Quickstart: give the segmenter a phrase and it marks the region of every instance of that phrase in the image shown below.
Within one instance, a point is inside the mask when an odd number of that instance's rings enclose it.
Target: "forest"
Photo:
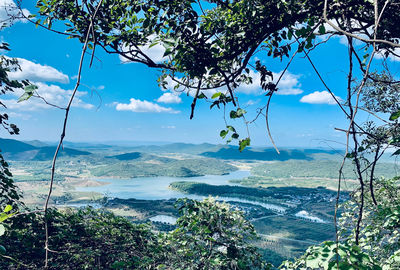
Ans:
[[[397,64],[400,59],[400,2],[390,0],[148,0],[48,0],[28,1],[0,0],[0,125],[0,269],[255,269],[400,269],[400,190],[396,159],[400,153],[400,83]],[[309,138],[321,138],[326,147],[292,146]],[[61,51],[52,60],[58,69],[33,61]],[[143,81],[154,83],[163,95],[157,98]],[[129,92],[120,86],[121,81],[137,90]],[[95,96],[99,102],[97,108],[92,103]],[[261,136],[264,146],[256,145]],[[158,129],[150,124],[157,120]],[[279,145],[286,138],[286,146]]]

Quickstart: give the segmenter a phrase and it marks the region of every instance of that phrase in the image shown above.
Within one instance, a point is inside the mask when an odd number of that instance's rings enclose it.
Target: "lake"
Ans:
[[[240,185],[235,183],[230,183],[229,180],[240,179],[250,176],[250,171],[238,170],[226,175],[208,175],[196,177],[147,177],[127,179],[119,179],[111,178],[95,179],[97,181],[110,183],[106,185],[90,187],[77,187],[77,191],[94,192],[101,193],[108,197],[124,199],[130,199],[130,198],[146,200],[157,200],[177,198],[188,198],[200,200],[206,197],[204,196],[183,193],[179,191],[170,189],[169,186],[172,182],[181,181],[189,181],[209,184],[212,185]],[[240,202],[252,204],[261,206],[265,208],[279,212],[285,212],[286,208],[277,205],[251,201],[232,197],[219,197],[219,200]]]

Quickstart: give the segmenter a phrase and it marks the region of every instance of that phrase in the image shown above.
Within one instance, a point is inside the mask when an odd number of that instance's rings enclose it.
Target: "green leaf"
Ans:
[[[391,121],[398,119],[400,116],[400,111],[398,111],[396,112],[391,114],[391,115],[389,119],[389,120],[393,120]]]
[[[229,130],[235,133],[236,131],[234,127],[232,126],[228,126],[230,125],[226,126],[228,130]]]
[[[289,29],[287,37],[289,41],[290,39],[291,41],[293,34],[291,30],[290,30]]]
[[[4,253],[2,254],[6,253],[6,250],[4,246],[0,245],[0,253]]]
[[[18,100],[18,103],[29,99],[29,98],[33,96],[35,90],[39,88],[35,85],[29,84],[31,85],[29,85],[24,88],[25,92]]]
[[[213,99],[218,97],[221,96],[222,93],[220,92],[216,92],[218,93],[214,93],[211,98]]]
[[[207,99],[206,95],[204,93],[200,93],[197,98],[200,99],[205,99],[203,98]]]
[[[400,149],[396,150],[392,155],[392,156],[396,155],[400,155]]]
[[[327,32],[326,31],[325,26],[323,24],[319,26],[319,33],[323,35]]]
[[[6,213],[12,210],[12,206],[11,205],[7,205],[4,210],[5,213],[6,211]]]
[[[247,139],[243,139],[239,141],[239,150],[240,152],[244,150],[246,147],[250,145],[250,138],[245,138]]]
[[[248,113],[243,109],[239,108],[236,113],[238,117],[240,117],[244,115],[246,113]]]
[[[239,134],[238,133],[234,133],[234,135],[233,133],[231,137],[234,139],[238,139],[239,138]]]
[[[226,130],[221,130],[220,135],[220,137],[225,138],[228,133],[228,131]]]
[[[30,92],[27,92],[25,93],[19,98],[17,102],[18,102],[18,103],[29,99],[33,94],[33,92],[29,93]]]
[[[233,111],[230,112],[230,118],[233,119],[238,118],[236,111],[231,110]]]
[[[32,92],[37,89],[39,88],[35,85],[31,84],[29,85],[24,88],[25,92]]]

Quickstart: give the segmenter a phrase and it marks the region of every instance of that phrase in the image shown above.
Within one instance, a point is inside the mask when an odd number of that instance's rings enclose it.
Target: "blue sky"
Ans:
[[[194,119],[189,121],[191,97],[183,93],[179,95],[170,91],[163,91],[158,87],[156,79],[161,72],[135,63],[125,63],[117,55],[108,55],[98,47],[92,68],[85,62],[82,77],[82,84],[70,115],[66,141],[159,141],[201,143],[225,143],[219,136],[219,131],[225,127],[222,111],[209,109],[209,103],[198,102]],[[277,95],[273,97],[270,109],[270,127],[278,147],[341,147],[340,143],[344,142],[344,135],[334,130],[335,127],[346,128],[346,120],[337,105],[333,105],[332,99],[324,92],[324,88],[307,60],[300,54],[292,63],[287,74],[283,78]],[[65,105],[75,84],[81,49],[81,45],[76,41],[40,28],[36,28],[33,24],[20,21],[0,32],[0,40],[10,44],[12,51],[6,53],[7,57],[18,57],[23,71],[9,76],[17,79],[26,78],[39,86],[38,92],[49,101],[61,106]],[[64,112],[48,106],[38,99],[33,98],[26,102],[16,103],[18,92],[14,95],[2,96],[12,120],[21,128],[21,134],[16,139],[31,140],[56,141],[60,135]],[[345,98],[346,89],[347,55],[347,47],[341,38],[332,38],[328,43],[319,47],[311,53],[311,57],[329,86],[339,98]],[[240,103],[248,112],[248,120],[254,117],[256,109],[265,105],[267,99],[256,84],[258,74],[254,73],[255,84],[238,88]],[[262,116],[256,123],[249,127],[253,145],[271,146],[265,129],[265,120]],[[287,58],[283,61],[269,59],[264,52],[255,56],[275,73],[279,74],[286,64]],[[162,53],[162,48],[156,46],[149,52],[155,59],[159,59]],[[239,129],[241,135],[246,135],[242,120],[230,122]],[[22,5],[28,12],[35,13],[34,5],[28,5],[26,0]],[[0,0],[0,9],[6,4],[12,4],[12,0]],[[388,63],[393,66],[394,75],[399,71],[394,60]],[[0,10],[0,19],[4,19],[5,13]],[[10,137],[2,131],[1,137]],[[377,59],[377,66],[381,60]]]

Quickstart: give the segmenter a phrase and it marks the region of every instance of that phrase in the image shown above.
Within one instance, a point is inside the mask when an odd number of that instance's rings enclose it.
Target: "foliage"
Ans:
[[[110,213],[89,209],[58,211],[54,209],[48,212],[50,239],[50,248],[58,251],[50,257],[50,269],[127,269],[138,268],[148,262],[148,256],[152,257],[152,249],[156,247],[156,240],[149,227],[145,225],[135,225],[121,217],[117,217]],[[4,237],[0,240],[3,245],[7,247],[7,253],[17,261],[4,260],[0,261],[0,269],[39,269],[43,268],[44,250],[44,237],[40,237],[44,230],[44,221],[42,213],[29,213],[12,218],[9,229]]]
[[[186,200],[180,201],[179,211],[182,215],[178,220],[177,229],[169,233],[154,233],[148,224],[133,224],[128,220],[105,211],[88,208],[76,210],[59,210],[53,209],[48,212],[50,240],[49,245],[50,249],[55,251],[50,254],[49,269],[188,269],[264,269],[265,266],[255,248],[248,244],[248,240],[255,235],[254,229],[250,223],[244,219],[242,213],[232,209],[226,204],[217,203],[211,199],[207,199],[202,202]],[[44,240],[41,236],[44,226],[43,213],[26,213],[12,218],[4,237],[0,239],[0,244],[7,246],[7,254],[15,260],[4,259],[0,261],[0,269],[42,269],[44,254],[43,246]]]
[[[13,176],[9,170],[9,166],[0,153],[0,207],[3,208],[7,205],[11,204],[16,207],[21,196],[11,177]],[[25,86],[29,86],[29,81],[21,81],[13,80],[9,79],[8,72],[17,70],[19,69],[18,62],[16,59],[9,58],[1,54],[0,59],[0,96],[9,93],[7,92],[12,92],[17,88],[22,88]],[[7,113],[0,112],[0,126],[6,130],[11,135],[15,134],[19,134],[19,130],[16,125],[8,122],[9,118]],[[2,42],[0,45],[0,50],[10,51],[9,44]],[[0,100],[0,108],[6,108],[5,104]],[[1,148],[0,151],[1,154]]]
[[[206,175],[206,174],[213,175],[223,175],[235,170],[236,168],[222,161],[215,159],[204,158],[176,160],[174,159],[160,159],[155,157],[154,160],[158,163],[157,166],[146,161],[128,162],[117,162],[107,161],[107,163],[103,165],[92,168],[91,173],[95,176],[116,176],[124,178],[141,177],[160,176],[183,177],[190,177]]]
[[[380,92],[364,92],[367,98],[375,97],[378,103],[389,97],[389,103],[382,106],[364,99],[367,109],[387,113],[391,108],[388,127],[377,127],[372,123],[367,123],[363,129],[353,121],[356,115],[359,95],[354,113],[352,104],[353,54],[358,57],[353,46],[352,38],[364,39],[367,52],[372,46],[374,52],[383,50],[387,58],[399,44],[400,26],[396,23],[400,7],[396,1],[344,0],[331,1],[328,10],[324,10],[324,1],[317,0],[271,1],[250,0],[220,1],[133,0],[76,1],[72,0],[38,0],[37,5],[41,16],[35,21],[51,29],[54,21],[64,21],[66,34],[83,42],[86,35],[90,41],[89,47],[94,51],[97,45],[109,53],[116,53],[130,61],[143,63],[150,67],[162,68],[162,74],[159,81],[161,86],[167,87],[168,78],[186,91],[195,91],[192,107],[192,119],[197,99],[207,100],[206,90],[222,87],[226,92],[212,97],[212,105],[219,107],[231,103],[238,108],[230,111],[230,121],[241,117],[248,126],[244,110],[240,107],[234,90],[241,84],[252,82],[250,67],[261,75],[260,86],[268,97],[268,104],[273,94],[279,89],[270,70],[258,61],[254,67],[250,61],[257,51],[264,51],[270,56],[282,59],[288,57],[293,43],[298,43],[296,52],[304,52],[308,58],[308,50],[314,48],[316,35],[327,33],[324,23],[334,24],[348,32],[350,69],[348,79],[347,112],[341,105],[341,109],[351,121],[347,135],[351,134],[354,147],[347,157],[353,161],[360,187],[359,200],[355,209],[358,213],[355,234],[356,241],[344,240],[336,245],[328,241],[320,247],[312,247],[298,266],[317,268],[342,267],[347,268],[370,269],[376,266],[376,260],[359,245],[360,225],[363,217],[366,182],[363,172],[369,173],[370,192],[375,207],[377,203],[373,193],[375,178],[374,170],[382,145],[399,146],[398,125],[399,111],[390,99],[394,88]],[[190,240],[201,243],[214,244],[213,232],[204,231],[208,226],[198,227],[193,219],[194,224],[182,235],[191,236]],[[223,139],[231,132],[229,140],[238,140],[240,152],[250,145],[250,135],[240,136],[230,124],[226,123],[227,130],[219,132]],[[159,45],[165,48],[164,59],[161,63],[156,62],[145,53],[143,48]],[[195,262],[201,266],[213,267],[226,259],[204,247],[199,249],[214,260]],[[390,226],[397,226],[397,215],[394,211],[384,217],[391,217]],[[367,79],[369,68],[358,58],[361,71]],[[34,88],[30,87],[21,100],[31,97]],[[376,153],[371,163],[363,153]],[[193,231],[198,231],[205,239],[193,238]],[[246,266],[247,261],[235,261],[238,267]],[[396,263],[398,252],[394,251],[391,258]],[[203,9],[202,3],[210,4],[211,9]],[[343,34],[343,31],[333,31],[333,35]],[[89,23],[94,25],[90,32]],[[392,81],[384,83],[386,87]],[[362,137],[362,144],[357,142]]]
[[[400,267],[399,255],[400,249],[400,188],[397,182],[397,178],[389,180],[381,179],[375,183],[375,195],[379,205],[375,206],[370,195],[365,198],[366,202],[363,214],[363,220],[360,232],[360,241],[359,246],[364,252],[378,261],[381,266],[388,267],[388,264],[392,264],[387,269],[394,269]],[[349,201],[343,206],[345,210],[340,221],[341,229],[341,239],[349,242],[354,245],[354,230],[356,221],[353,214],[359,210],[359,205],[356,198],[358,194],[356,193],[353,200]]]
[[[177,221],[178,228],[166,236],[166,245],[172,254],[177,254],[172,259],[172,269],[235,269],[267,269],[270,267],[262,261],[261,256],[254,247],[248,245],[246,242],[255,237],[255,232],[253,227],[250,222],[245,219],[242,212],[230,208],[229,204],[216,202],[213,198],[208,198],[201,202],[194,200],[182,199],[178,201],[178,205],[181,216]]]
[[[319,269],[330,270],[339,269],[376,270],[381,270],[382,268],[369,256],[361,251],[359,247],[355,245],[343,244],[336,245],[336,243],[332,241],[327,241],[318,246],[311,246],[302,257],[293,262],[285,262],[281,267],[281,269],[294,269]],[[337,260],[336,255],[340,255]]]
[[[170,183],[170,187],[186,193],[204,195],[236,197],[243,198],[251,198],[251,200],[264,201],[268,201],[268,198],[285,199],[293,197],[294,198],[303,196],[314,197],[317,199],[324,199],[328,200],[334,197],[335,192],[324,188],[305,188],[289,186],[290,187],[280,187],[258,188],[244,187],[240,186],[216,185],[185,181],[184,181]]]
[[[100,3],[94,23],[95,27],[90,34],[90,48],[101,47],[108,53],[116,53],[122,56],[128,61],[143,63],[148,66],[163,69],[159,82],[162,87],[167,87],[169,82],[173,81],[172,87],[195,92],[192,107],[192,118],[197,99],[208,99],[204,92],[210,89],[220,88],[216,94],[212,95],[211,108],[230,103],[238,107],[229,114],[231,119],[242,118],[246,121],[245,112],[238,104],[235,90],[240,84],[252,82],[251,69],[260,73],[260,86],[269,97],[279,89],[269,68],[257,61],[254,65],[250,60],[258,52],[263,51],[269,56],[281,59],[288,57],[294,43],[298,43],[297,51],[302,52],[314,48],[316,36],[325,34],[342,35],[341,31],[327,31],[322,16],[324,1],[317,0],[271,1],[249,0],[227,1],[211,0],[201,1],[187,0],[183,1],[157,0],[148,1],[138,0],[127,1],[121,0],[92,0],[83,2],[68,0],[38,0],[37,5],[40,15],[35,22],[51,29],[56,21],[65,21],[65,27],[60,29],[72,38],[77,38],[83,42],[92,16]],[[368,0],[341,0],[330,3],[327,18],[333,21],[341,28],[353,34],[372,38],[370,29],[374,26],[374,4]],[[399,6],[389,1],[385,5],[386,9],[381,17],[375,38],[397,43],[400,32],[400,27],[392,22],[397,18]],[[159,63],[146,54],[146,47],[161,46],[165,49],[163,60]],[[376,43],[377,49],[386,49],[386,56],[391,55],[392,49],[387,43]],[[239,142],[239,150],[249,145],[251,140],[244,136]],[[239,138],[239,134],[234,132],[228,141]],[[222,138],[226,136],[226,130],[220,133]]]
[[[359,208],[359,191],[353,194],[352,200],[350,200],[343,205],[344,209],[340,219],[340,236],[338,245],[334,242],[325,242],[318,246],[313,246],[309,248],[303,256],[293,262],[285,262],[281,269],[297,269],[301,268],[314,269],[350,269],[398,269],[400,266],[400,191],[396,178],[391,180],[386,180],[382,179],[376,183],[376,197],[379,202],[379,206],[375,206],[370,195],[365,198],[365,203],[363,214],[363,218],[359,238],[359,245],[356,245],[354,236],[356,232]]]

